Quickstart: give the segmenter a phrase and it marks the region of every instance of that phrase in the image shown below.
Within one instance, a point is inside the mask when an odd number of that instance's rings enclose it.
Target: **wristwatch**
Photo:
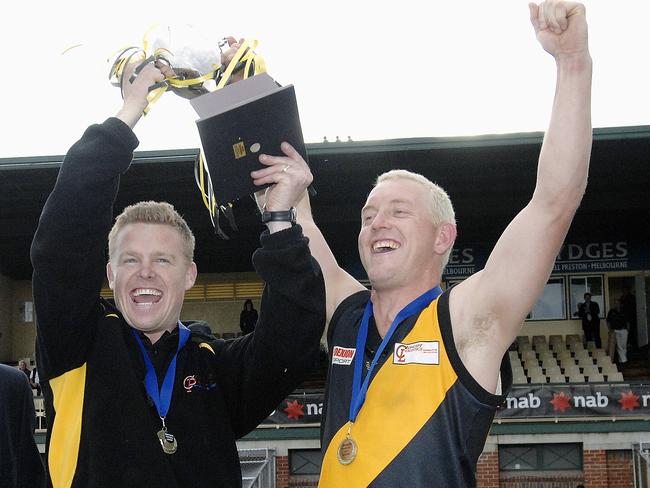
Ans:
[[[288,210],[282,211],[268,211],[264,210],[262,213],[262,222],[266,223],[274,221],[290,222],[292,225],[296,225],[296,218],[297,214],[296,209],[297,208],[293,207]]]

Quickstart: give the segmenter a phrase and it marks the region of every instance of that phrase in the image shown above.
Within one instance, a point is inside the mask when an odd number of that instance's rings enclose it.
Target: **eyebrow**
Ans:
[[[388,202],[389,205],[402,204],[409,204],[413,203],[409,200],[402,198],[394,198]],[[371,209],[375,209],[378,208],[374,205],[370,204],[366,204],[361,210],[362,214],[365,210]]]

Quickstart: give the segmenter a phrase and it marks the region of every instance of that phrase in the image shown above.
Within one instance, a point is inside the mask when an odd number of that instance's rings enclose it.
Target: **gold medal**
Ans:
[[[163,427],[157,434],[163,451],[167,454],[174,454],[177,450],[177,442],[175,438],[172,434],[168,433],[166,427]]]
[[[348,435],[340,442],[337,452],[337,456],[340,463],[344,465],[347,465],[353,462],[356,457],[357,453],[357,445],[355,441]]]

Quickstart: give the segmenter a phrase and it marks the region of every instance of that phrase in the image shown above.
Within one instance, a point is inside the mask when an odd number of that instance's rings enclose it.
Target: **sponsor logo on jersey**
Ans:
[[[356,350],[355,348],[346,348],[338,346],[334,346],[332,354],[332,364],[345,365],[350,365],[354,358]]]
[[[422,341],[408,344],[402,343],[396,343],[394,347],[393,362],[395,364],[416,364],[439,365],[439,341]]]

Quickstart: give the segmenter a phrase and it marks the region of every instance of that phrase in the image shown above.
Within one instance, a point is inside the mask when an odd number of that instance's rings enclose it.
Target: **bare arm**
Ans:
[[[326,311],[328,324],[335,310],[344,299],[356,292],[366,290],[364,286],[338,265],[337,261],[323,235],[313,219],[308,193],[306,191],[297,206],[298,223],[303,227],[303,232],[309,239],[310,251],[319,263],[323,274],[326,286]]]
[[[540,45],[556,59],[557,73],[556,90],[550,124],[544,139],[539,159],[536,187],[530,202],[508,226],[498,241],[483,270],[459,285],[452,294],[450,306],[458,342],[470,350],[479,350],[488,354],[465,354],[466,366],[479,382],[485,386],[495,382],[501,356],[515,338],[525,317],[535,303],[550,275],[555,260],[580,202],[586,186],[591,144],[590,98],[591,88],[591,61],[587,44],[587,29],[584,7],[576,2],[546,1],[539,6],[530,4],[531,17]],[[485,368],[487,362],[494,363],[497,368]]]

